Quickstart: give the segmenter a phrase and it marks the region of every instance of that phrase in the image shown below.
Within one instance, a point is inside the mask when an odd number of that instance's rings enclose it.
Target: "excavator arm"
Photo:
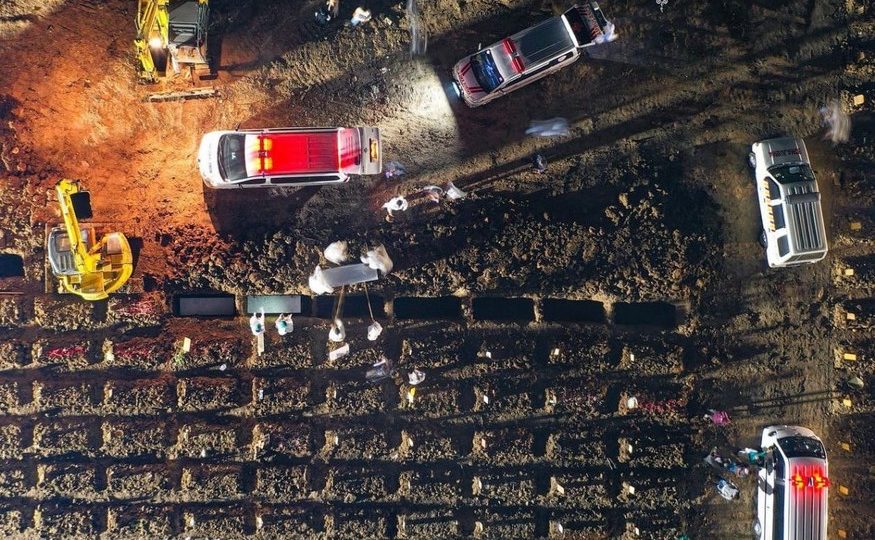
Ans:
[[[152,48],[163,51],[167,48],[169,37],[169,23],[168,0],[138,0],[138,9],[136,23],[137,35],[135,39],[136,53],[140,67],[140,76],[150,81],[154,81],[157,76],[157,70],[152,55]]]
[[[115,292],[127,282],[133,272],[133,258],[129,243],[122,233],[112,232],[96,241],[93,227],[80,225],[73,196],[86,193],[81,191],[78,182],[63,179],[55,187],[64,224],[64,229],[56,229],[51,232],[48,239],[48,253],[53,271],[60,282],[61,289],[78,295],[87,300],[93,301],[105,299],[109,293]]]

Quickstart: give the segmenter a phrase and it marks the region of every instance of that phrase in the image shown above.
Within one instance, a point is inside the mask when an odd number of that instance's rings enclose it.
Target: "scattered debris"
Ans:
[[[715,426],[723,426],[728,425],[731,421],[729,414],[725,411],[718,411],[713,409],[709,409],[709,413],[704,416],[704,419],[711,420]]]
[[[391,373],[392,363],[385,355],[381,355],[381,359],[372,366],[373,367],[366,372],[366,380],[373,382],[378,382],[389,377]]]
[[[383,329],[381,325],[377,321],[373,321],[371,325],[368,326],[367,335],[367,339],[370,341],[375,341],[381,334]]]
[[[410,385],[415,386],[419,384],[425,380],[425,373],[418,369],[415,369],[408,374],[408,380]]]
[[[467,192],[464,191],[454,185],[452,181],[449,181],[444,191],[447,198],[451,200],[455,200],[463,198],[467,196]]]
[[[661,14],[663,11],[664,13],[664,6],[666,6],[667,5],[669,0],[656,0],[657,5],[659,5]]]
[[[728,500],[736,500],[739,496],[739,491],[737,487],[732,483],[722,478],[717,481],[716,487],[720,495],[724,498]]]
[[[531,120],[529,127],[525,130],[526,135],[530,135],[544,137],[563,137],[571,134],[569,123],[565,118],[557,117],[546,120]]]
[[[390,161],[385,164],[384,169],[384,175],[386,178],[390,178],[404,175],[407,172],[405,167],[401,163],[397,161]]]
[[[329,360],[333,362],[340,358],[347,355],[350,350],[349,344],[345,344],[340,347],[329,352]]]

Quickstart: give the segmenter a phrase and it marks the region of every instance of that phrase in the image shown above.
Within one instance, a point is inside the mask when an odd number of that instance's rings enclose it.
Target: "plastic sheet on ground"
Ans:
[[[548,120],[535,120],[531,121],[529,126],[524,133],[531,135],[544,137],[565,136],[571,135],[569,123],[565,118],[556,117]]]
[[[384,274],[389,274],[394,266],[393,262],[382,245],[370,250],[365,255],[361,257],[361,261],[369,267],[375,270],[379,270]]]

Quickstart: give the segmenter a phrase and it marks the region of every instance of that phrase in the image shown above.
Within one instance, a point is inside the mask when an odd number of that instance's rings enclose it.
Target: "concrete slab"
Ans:
[[[263,307],[265,314],[298,314],[302,313],[302,297],[299,295],[250,295],[246,297],[246,313],[251,314],[259,312]]]

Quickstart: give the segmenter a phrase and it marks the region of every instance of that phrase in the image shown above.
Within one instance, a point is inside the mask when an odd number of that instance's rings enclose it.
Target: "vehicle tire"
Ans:
[[[748,162],[751,168],[756,168],[756,158],[755,153],[751,152],[748,157]]]
[[[768,242],[766,232],[764,229],[762,229],[759,236],[759,242],[761,246],[765,249],[768,247]]]

